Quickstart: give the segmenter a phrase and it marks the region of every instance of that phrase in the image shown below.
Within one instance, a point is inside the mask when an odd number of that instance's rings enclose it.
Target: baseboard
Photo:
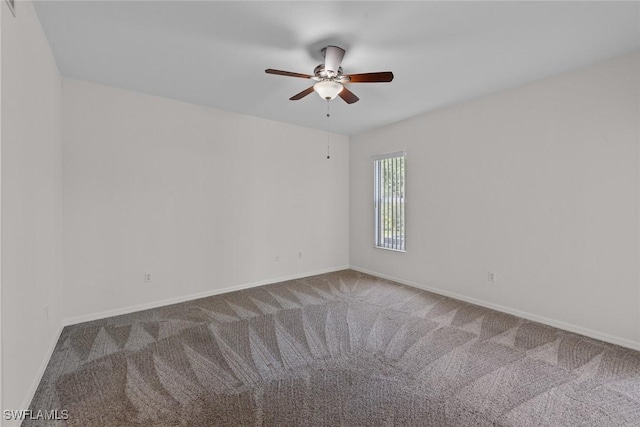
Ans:
[[[350,269],[396,282],[444,296],[449,297],[508,314],[523,318],[560,329],[590,337],[599,340],[631,349],[640,351],[640,343],[620,337],[549,318],[531,313],[470,297],[399,278],[351,265]]]
[[[5,409],[28,409],[31,402],[39,385],[61,335],[64,326],[60,326],[57,332],[50,343],[49,347],[37,372],[37,374],[28,390],[26,395],[20,408],[2,408]],[[2,418],[1,426],[20,426],[23,420],[4,420],[4,413]],[[56,409],[54,408],[40,408],[43,409]]]
[[[165,306],[180,303],[197,299],[265,285],[327,273],[338,271],[351,268],[347,265],[334,267],[319,270],[281,277],[227,287],[194,294],[190,294],[158,301],[134,305],[126,307],[109,310],[97,313],[79,316],[63,320],[62,325],[67,326],[106,318]]]

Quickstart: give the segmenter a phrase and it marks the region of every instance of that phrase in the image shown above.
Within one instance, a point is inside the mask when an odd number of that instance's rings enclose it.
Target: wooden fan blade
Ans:
[[[340,93],[339,94],[339,95],[343,100],[349,104],[352,104],[358,101],[359,99],[355,94],[345,87],[344,87]]]
[[[306,78],[308,79],[312,77],[311,75],[304,74],[286,71],[271,69],[266,69],[264,73],[285,76],[302,78]]]
[[[347,75],[351,83],[363,83],[386,82],[390,82],[394,79],[393,72],[387,71],[385,72],[379,72],[369,73],[355,74]]]
[[[314,92],[314,87],[312,86],[299,93],[290,98],[290,100],[294,100],[292,101],[298,100],[308,95],[313,92]]]

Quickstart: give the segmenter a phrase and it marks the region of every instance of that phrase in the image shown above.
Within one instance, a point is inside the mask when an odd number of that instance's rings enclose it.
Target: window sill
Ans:
[[[389,248],[377,246],[374,245],[375,250],[376,249],[380,249],[388,251],[396,252],[401,253],[406,253],[406,250],[402,250],[398,249]]]

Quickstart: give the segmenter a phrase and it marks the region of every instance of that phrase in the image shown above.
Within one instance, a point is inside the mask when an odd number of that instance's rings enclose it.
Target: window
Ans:
[[[374,167],[374,190],[375,226],[375,247],[399,251],[405,251],[405,187],[406,165],[404,152],[397,152],[373,157]]]

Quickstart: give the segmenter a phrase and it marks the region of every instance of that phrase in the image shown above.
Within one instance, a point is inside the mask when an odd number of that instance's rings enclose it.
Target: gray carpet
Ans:
[[[455,426],[640,426],[640,353],[356,272],[345,270],[77,325],[65,328],[31,405],[31,409],[68,409],[70,418],[64,423],[23,422],[24,426],[47,425],[84,426],[257,426],[371,426],[386,425]]]

